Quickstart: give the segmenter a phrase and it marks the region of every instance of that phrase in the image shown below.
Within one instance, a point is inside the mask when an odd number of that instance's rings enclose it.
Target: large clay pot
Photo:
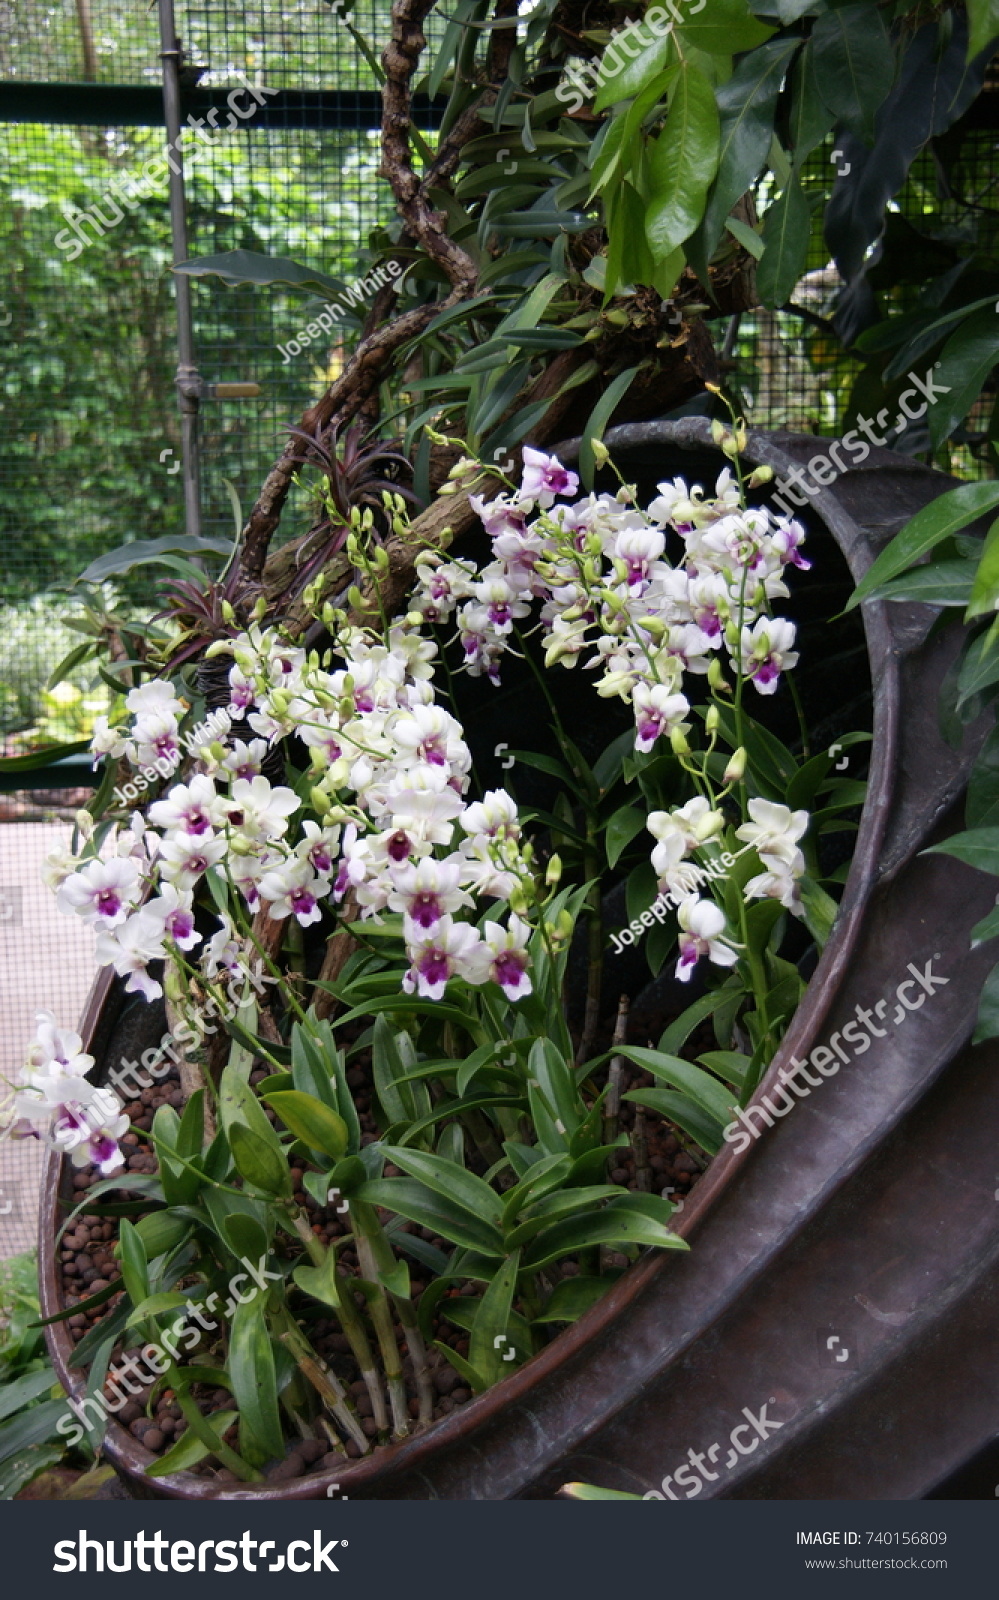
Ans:
[[[999,1409],[999,1335],[987,1302],[999,1250],[995,1204],[999,1080],[991,1047],[967,1051],[981,984],[994,955],[968,951],[968,930],[994,903],[992,882],[947,858],[919,854],[927,844],[962,826],[959,804],[983,729],[971,729],[960,752],[945,744],[937,728],[936,693],[961,641],[957,613],[942,627],[927,606],[871,603],[863,608],[875,713],[870,783],[838,920],[793,1024],[755,1099],[774,1094],[781,1068],[828,1040],[861,1006],[869,1008],[929,960],[948,985],[778,1121],[744,1152],[726,1145],[688,1202],[678,1227],[694,1246],[689,1255],[647,1253],[583,1319],[510,1378],[419,1436],[337,1471],[271,1486],[230,1489],[225,1498],[322,1499],[334,1480],[350,1498],[544,1498],[575,1477],[641,1493],[656,1489],[690,1451],[717,1448],[695,1494],[738,1497],[878,1499],[922,1496],[996,1432]],[[912,513],[951,486],[951,480],[889,451],[879,450],[815,496],[803,519],[835,540],[855,580]],[[624,467],[711,479],[721,464],[703,419],[614,429],[607,441]],[[187,1473],[153,1481],[142,1475],[150,1457],[114,1420],[106,1441],[107,1456],[139,1497],[214,1498],[214,1485]],[[100,979],[86,1015],[87,1047],[99,1056],[135,1052],[142,1018],[123,1009],[120,987]],[[52,1153],[45,1174],[40,1236],[43,1315],[61,1309],[52,1241],[68,1176]],[[746,453],[782,472],[828,450],[830,441],[758,432]],[[47,1329],[51,1358],[68,1393],[83,1391],[64,1323]],[[742,1452],[727,1448],[731,1431],[766,1404],[775,1427]]]

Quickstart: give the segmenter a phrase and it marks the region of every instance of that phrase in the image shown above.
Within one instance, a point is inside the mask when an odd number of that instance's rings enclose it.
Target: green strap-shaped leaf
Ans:
[[[999,0],[967,0],[967,10],[969,19],[968,62],[972,61],[999,38]]]
[[[714,88],[702,70],[685,61],[676,77],[665,127],[649,148],[650,199],[646,217],[646,233],[654,257],[658,262],[667,259],[693,232],[701,220],[704,198],[718,168],[720,127]]]
[[[284,1439],[278,1404],[275,1360],[265,1318],[263,1296],[255,1298],[235,1308],[232,1320],[228,1367],[240,1416],[240,1449],[244,1457],[257,1465],[270,1456],[282,1457],[284,1453]]]
[[[829,110],[859,138],[868,143],[873,138],[875,114],[890,92],[895,75],[895,58],[878,8],[862,0],[861,3],[828,10],[816,22],[811,37],[817,56],[817,84]]]
[[[770,309],[778,309],[789,300],[794,288],[806,269],[811,226],[811,212],[796,171],[791,170],[782,195],[766,211],[763,228],[764,250],[757,269],[757,288],[762,303]]]
[[[443,1196],[498,1226],[502,1216],[502,1201],[493,1189],[480,1178],[453,1163],[431,1153],[393,1145],[384,1145],[385,1160],[398,1166],[401,1170]]]
[[[747,192],[759,174],[771,144],[777,98],[788,65],[799,45],[799,40],[773,39],[741,60],[729,80],[715,91],[720,117],[719,167],[710,194],[698,240],[702,251],[708,260],[717,246],[726,219],[736,202]]]
[[[938,544],[999,505],[999,484],[993,480],[964,484],[938,497],[914,516],[879,555],[854,591],[846,609],[851,609],[871,596],[883,583],[901,573]]]
[[[508,1330],[520,1259],[520,1251],[515,1249],[490,1282],[480,1303],[472,1329],[469,1352],[469,1363],[482,1378],[479,1389],[489,1386],[511,1370],[516,1363],[507,1359],[511,1352]],[[530,1350],[516,1352],[521,1361],[531,1354]]]

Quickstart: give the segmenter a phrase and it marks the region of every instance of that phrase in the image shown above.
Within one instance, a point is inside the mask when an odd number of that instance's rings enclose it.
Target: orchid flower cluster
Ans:
[[[127,989],[155,1000],[163,987],[148,969],[175,949],[200,952],[201,971],[210,979],[236,968],[239,929],[230,915],[207,943],[195,927],[194,898],[200,882],[213,871],[236,890],[248,914],[265,907],[272,919],[294,918],[302,928],[320,920],[324,904],[338,903],[352,890],[364,919],[386,910],[401,913],[410,968],[404,981],[406,989],[437,1000],[452,976],[478,984],[495,980],[514,1000],[530,993],[527,947],[531,926],[512,909],[507,924],[486,920],[481,931],[461,916],[481,897],[516,903],[525,914],[533,886],[530,846],[522,843],[517,808],[509,794],[498,789],[471,803],[466,798],[472,761],[459,723],[435,702],[431,676],[435,644],[395,627],[387,647],[359,629],[348,629],[341,641],[344,666],[332,672],[274,631],[253,626],[232,643],[229,715],[247,719],[255,739],[202,747],[197,772],[172,788],[118,834],[114,854],[53,865],[61,910],[77,914],[98,930],[98,959],[128,978]],[[169,684],[157,679],[129,692],[125,703],[134,720],[127,736],[104,729],[96,740],[97,751],[146,753],[154,740],[172,740],[185,708]],[[293,824],[304,803],[294,788],[271,783],[260,768],[272,743],[296,734],[310,751],[312,816]]]
[[[648,753],[661,736],[681,727],[691,706],[682,691],[684,673],[710,676],[713,688],[721,684],[719,655],[724,647],[737,672],[765,696],[775,693],[782,673],[796,664],[794,623],[769,614],[772,600],[789,597],[782,575],[787,564],[809,569],[799,550],[805,534],[797,521],[744,505],[741,486],[726,466],[718,477],[713,498],[679,478],[658,485],[659,494],[643,512],[630,487],[574,500],[580,480],[556,458],[526,446],[521,486],[487,501],[469,497],[492,542],[493,560],[481,568],[429,552],[418,558],[419,583],[410,608],[431,623],[445,622],[456,612],[468,672],[498,683],[500,658],[512,645],[514,628],[540,599],[546,663],[573,667],[588,650],[587,669],[602,671],[595,688],[602,697],[618,696],[634,707],[637,750]],[[676,567],[665,558],[668,529],[682,539],[685,553]],[[455,472],[477,470],[478,462],[462,461]]]
[[[304,929],[352,892],[363,920],[400,912],[409,967],[403,989],[437,1001],[455,976],[476,985],[494,981],[514,1002],[531,994],[528,911],[535,898],[531,845],[522,839],[516,803],[502,788],[469,801],[471,757],[458,722],[435,701],[431,664],[438,646],[399,624],[385,643],[359,628],[344,628],[337,643],[344,665],[333,671],[274,631],[256,626],[221,648],[231,651],[229,716],[247,720],[255,738],[197,745],[197,769],[111,837],[111,849],[98,852],[89,813],[78,814],[85,838],[82,856],[56,853],[46,871],[62,911],[78,916],[97,931],[97,959],[127,979],[126,989],[154,1001],[164,990],[153,964],[186,958],[206,982],[241,973],[250,916],[263,908],[276,920],[292,918]],[[174,757],[186,708],[167,681],[152,680],[128,692],[129,727],[97,730],[94,755],[125,755],[134,763]],[[66,1106],[70,1087],[84,1109],[100,1094],[83,1076],[93,1064],[75,1035],[60,1032],[47,1020],[16,1112],[21,1117]],[[308,802],[291,786],[271,784],[261,767],[273,742],[294,735],[307,747],[311,766]],[[236,905],[207,940],[196,926],[195,896],[210,872],[234,895]],[[87,1147],[108,1172],[114,1158],[101,1142],[125,1131],[116,1097]],[[479,899],[499,901],[496,918],[479,918]]]
[[[119,1141],[130,1125],[115,1091],[92,1084],[86,1076],[94,1066],[94,1057],[83,1053],[81,1035],[59,1027],[52,1012],[44,1011],[36,1013],[36,1033],[22,1077],[3,1107],[2,1118],[6,1135],[45,1137],[54,1147],[70,1155],[74,1166],[95,1165],[104,1178],[124,1167]]]
[[[743,480],[725,466],[711,496],[680,478],[658,484],[659,495],[643,511],[630,487],[577,499],[580,478],[554,457],[526,446],[521,482],[491,500],[469,497],[492,543],[493,559],[483,567],[428,552],[418,558],[419,583],[411,602],[411,620],[442,624],[455,616],[469,674],[498,683],[502,656],[514,646],[514,631],[539,601],[546,664],[572,668],[585,656],[585,669],[601,673],[594,686],[601,697],[619,697],[634,709],[636,752],[648,756],[664,737],[681,758],[689,757],[690,703],[684,691],[684,674],[704,676],[714,693],[732,693],[721,664],[725,656],[737,680],[737,704],[745,681],[768,697],[797,661],[794,622],[771,614],[772,602],[790,596],[782,575],[788,565],[810,569],[800,550],[805,531],[797,521],[745,503]],[[646,825],[658,842],[652,856],[660,893],[679,897],[680,953],[677,975],[687,979],[701,955],[724,967],[736,963],[738,947],[724,936],[725,918],[717,904],[683,891],[690,856],[720,837],[726,821],[716,804],[701,796],[673,813],[652,812]],[[736,832],[747,850],[756,847],[764,869],[744,886],[745,899],[774,898],[795,915],[801,915],[799,884],[806,863],[797,843],[808,825],[808,814],[762,800],[748,800],[749,819]],[[745,444],[742,423],[732,433],[717,424],[717,442],[734,460]],[[725,773],[728,787],[741,779],[746,755],[740,750]],[[675,566],[666,557],[670,531],[682,541],[682,556]],[[452,472],[455,479],[477,470],[480,464],[464,458]],[[763,467],[748,480],[751,488],[767,480],[771,471]],[[610,457],[597,440],[592,447],[601,465]],[[713,740],[718,714],[711,709],[707,729]]]

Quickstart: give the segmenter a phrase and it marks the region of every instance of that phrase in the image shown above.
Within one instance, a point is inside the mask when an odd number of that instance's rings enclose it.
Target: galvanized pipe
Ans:
[[[198,536],[201,530],[200,490],[199,408],[201,393],[201,380],[195,363],[190,281],[184,274],[175,274],[178,361],[176,383],[182,426],[182,451],[185,527],[188,535]],[[181,46],[176,34],[173,0],[159,0],[164,110],[168,141],[170,214],[173,266],[189,258],[183,159],[180,143],[181,117],[180,86]]]

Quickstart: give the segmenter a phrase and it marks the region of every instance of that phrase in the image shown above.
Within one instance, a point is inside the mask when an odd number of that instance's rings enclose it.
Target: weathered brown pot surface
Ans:
[[[577,1477],[639,1494],[655,1488],[692,1447],[704,1451],[766,1402],[781,1427],[702,1486],[702,1497],[877,1499],[920,1497],[996,1432],[999,1415],[999,1330],[985,1308],[996,1287],[995,1130],[999,1123],[999,1081],[989,1049],[967,1050],[983,978],[996,956],[968,950],[968,932],[995,901],[992,881],[945,857],[920,855],[926,845],[962,826],[959,803],[983,729],[970,729],[961,752],[947,747],[937,730],[936,693],[961,640],[957,613],[941,628],[930,607],[871,602],[863,610],[874,698],[874,740],[868,793],[838,920],[790,1030],[755,1098],[773,1093],[782,1067],[798,1060],[907,977],[908,962],[947,973],[947,989],[844,1068],[743,1153],[726,1145],[697,1187],[677,1226],[693,1245],[690,1255],[648,1252],[581,1321],[508,1379],[417,1437],[337,1470],[271,1486],[218,1489],[189,1473],[151,1481],[143,1474],[152,1457],[112,1419],[106,1454],[138,1498],[321,1499],[335,1481],[349,1498],[544,1498]],[[815,494],[804,520],[821,519],[857,579],[890,536],[953,481],[887,450],[874,450],[866,463]],[[710,476],[721,466],[704,419],[619,427],[606,440],[619,460],[656,453],[663,476],[690,471],[683,454],[699,455],[694,476]],[[40,1241],[43,1316],[62,1309],[53,1244],[68,1174],[54,1152],[45,1169]],[[746,455],[782,473],[828,450],[830,440],[754,432]],[[122,995],[103,975],[88,1002],[85,1046],[101,1058],[116,1031]],[[46,1329],[55,1369],[68,1394],[84,1392],[65,1323]],[[965,1373],[955,1386],[947,1329],[959,1338]],[[826,1354],[826,1330],[840,1342]]]

